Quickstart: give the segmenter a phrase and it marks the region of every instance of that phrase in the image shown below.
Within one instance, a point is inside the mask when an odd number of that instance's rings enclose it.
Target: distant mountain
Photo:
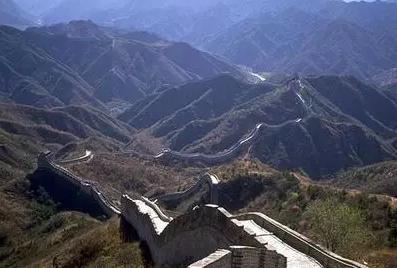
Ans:
[[[397,83],[397,68],[392,68],[392,69],[384,71],[373,76],[372,79],[376,84],[383,87],[392,85]]]
[[[96,1],[62,0],[40,16],[43,23],[66,22],[75,19],[90,19],[101,24],[128,29],[137,29],[153,32],[166,39],[187,42],[197,47],[225,58],[231,62],[248,66],[259,72],[317,74],[353,75],[370,83],[373,76],[396,67],[397,27],[397,4],[383,1],[365,2],[347,2],[339,0],[305,0],[301,1],[291,0],[245,0],[187,1],[177,0],[155,1],[130,1],[126,0]]]
[[[131,0],[88,0],[84,1],[74,0],[39,1],[15,0],[26,10],[30,10],[37,15],[44,24],[50,24],[82,19],[90,19],[101,24],[112,25],[116,27],[137,28],[141,30],[152,31],[168,39],[177,40],[192,41],[207,37],[232,24],[263,10],[274,11],[291,7],[299,7],[305,10],[317,10],[330,0],[304,0],[300,1],[290,0],[281,0],[277,1],[271,0],[204,0],[200,1],[188,0],[166,0],[162,1],[152,0],[143,1]]]
[[[0,25],[8,25],[23,28],[29,26],[33,24],[32,19],[28,14],[24,11],[12,0],[1,0],[0,3]]]
[[[89,104],[95,107],[104,108],[103,104],[97,100],[92,96],[94,89],[72,69],[61,62],[56,60],[43,49],[33,44],[32,37],[47,39],[50,36],[45,36],[31,35],[27,32],[23,32],[11,27],[0,26],[0,67],[2,71],[0,73],[0,99],[3,101],[8,101],[41,107],[49,107],[73,104]]]
[[[384,87],[383,89],[386,95],[390,97],[392,99],[397,103],[397,82],[393,84],[391,84],[389,85]]]
[[[40,28],[30,28],[23,32],[9,27],[0,27],[0,63],[3,69],[0,90],[0,98],[4,101],[13,101],[19,103],[45,107],[49,107],[76,104],[87,104],[104,110],[104,103],[119,100],[129,102],[133,102],[152,93],[165,85],[179,85],[189,81],[218,75],[222,73],[229,73],[243,79],[247,75],[238,68],[206,53],[195,49],[185,43],[176,43],[163,40],[154,35],[142,32],[129,32],[100,27],[89,21],[76,21],[68,24],[62,24]]]
[[[125,5],[129,0],[87,0],[83,1],[77,0],[61,0],[50,9],[46,10],[41,16],[44,23],[49,24],[64,22],[68,22],[72,20],[92,19],[98,22],[101,22],[101,14],[105,12],[109,12],[110,10],[119,9]]]
[[[281,0],[277,1],[271,0],[233,0],[201,1],[199,2],[190,0],[186,1],[176,0],[178,1],[161,1],[161,5],[158,1],[133,1],[133,4],[128,5],[120,11],[109,12],[108,17],[105,21],[119,27],[143,29],[153,32],[170,39],[187,41],[195,45],[199,45],[207,39],[212,37],[222,31],[247,18],[250,18],[262,12],[276,12],[288,8],[299,8],[303,10],[319,10],[330,0],[304,0],[300,1],[292,0]]]
[[[377,73],[394,68],[397,57],[397,41],[392,33],[366,28],[345,19],[335,19],[331,20],[323,16],[308,13],[295,9],[288,9],[274,15],[268,13],[253,19],[251,18],[237,24],[207,40],[202,45],[204,49],[223,56],[236,63],[250,66],[258,70],[276,72],[312,74],[351,74],[368,81]]]
[[[132,146],[139,148],[145,147],[149,150],[158,150],[158,143],[177,151],[212,153],[222,151],[230,147],[259,123],[265,123],[260,136],[251,150],[252,155],[263,161],[279,168],[301,168],[313,177],[319,177],[351,167],[374,163],[396,157],[396,149],[391,144],[392,139],[397,137],[397,120],[394,116],[397,112],[397,106],[376,89],[362,83],[352,77],[314,77],[300,80],[295,79],[278,84],[265,83],[258,85],[248,85],[227,76],[223,76],[218,78],[170,89],[137,103],[119,117],[140,131]]]
[[[391,1],[363,1],[346,3],[335,1],[328,1],[326,5],[322,9],[318,11],[319,15],[320,15],[331,20],[344,20],[358,25],[371,31],[378,32],[395,33],[397,29],[397,19],[395,15],[397,11],[397,7],[396,2],[392,3]]]

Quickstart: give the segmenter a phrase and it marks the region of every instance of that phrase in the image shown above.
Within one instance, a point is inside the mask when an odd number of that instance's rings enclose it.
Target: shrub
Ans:
[[[314,237],[332,251],[351,257],[355,257],[364,252],[359,252],[358,249],[362,249],[366,247],[370,239],[370,234],[365,225],[365,218],[360,210],[356,208],[340,202],[337,199],[329,198],[328,199],[316,201],[308,207],[306,214],[310,222],[310,231]]]

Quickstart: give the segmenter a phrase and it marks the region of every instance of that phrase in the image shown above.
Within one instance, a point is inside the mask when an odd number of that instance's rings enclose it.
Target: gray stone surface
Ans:
[[[165,264],[174,265],[194,263],[194,268],[203,267],[219,268],[238,267],[248,268],[252,267],[279,268],[289,267],[294,268],[308,267],[347,268],[366,268],[366,266],[350,260],[345,259],[317,245],[305,237],[261,213],[250,213],[239,215],[232,215],[224,209],[214,205],[208,205],[196,208],[174,219],[166,216],[156,204],[143,197],[134,200],[125,194],[121,199],[121,209],[106,197],[94,183],[79,177],[52,161],[51,154],[39,154],[38,163],[38,168],[47,170],[75,185],[82,191],[93,196],[109,216],[120,215],[137,231],[140,239],[146,242],[150,250],[155,263],[161,265]]]

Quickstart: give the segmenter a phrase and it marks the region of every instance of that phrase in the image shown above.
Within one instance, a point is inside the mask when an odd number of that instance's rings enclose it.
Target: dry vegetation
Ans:
[[[346,172],[340,174],[332,183],[337,186],[345,188],[361,190],[366,192],[378,194],[385,194],[390,196],[397,197],[397,161],[388,161],[360,168],[353,169]]]
[[[11,169],[6,165],[0,164],[0,267],[138,267],[147,267],[138,243],[125,243],[120,239],[118,219],[113,219],[107,222],[102,222],[92,218],[87,215],[76,212],[58,212],[57,207],[44,192],[36,193],[31,192],[29,183],[24,177],[25,171],[16,168]]]
[[[196,168],[183,168],[171,167],[163,165],[154,161],[145,160],[125,155],[104,154],[95,156],[90,162],[65,166],[78,175],[91,180],[99,182],[103,189],[111,192],[115,191],[121,193],[127,192],[132,193],[138,193],[142,195],[149,195],[157,193],[173,192],[188,185],[191,185],[196,177],[202,174],[203,170]]]
[[[371,195],[357,191],[345,191],[323,184],[313,183],[302,175],[298,177],[289,172],[279,172],[267,166],[255,161],[237,161],[231,164],[214,169],[222,180],[220,197],[221,205],[234,212],[259,211],[272,217],[298,231],[316,240],[316,236],[314,232],[313,220],[308,212],[313,202],[321,202],[332,199],[335,205],[343,208],[340,210],[354,211],[363,216],[364,224],[364,229],[360,229],[360,243],[355,244],[348,248],[342,247],[337,248],[335,252],[360,261],[365,260],[370,263],[370,267],[385,267],[389,268],[396,267],[395,261],[397,257],[397,209],[390,200],[381,198],[375,195]]]

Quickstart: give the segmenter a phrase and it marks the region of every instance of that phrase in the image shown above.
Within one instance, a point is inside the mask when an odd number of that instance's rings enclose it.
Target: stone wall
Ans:
[[[167,150],[160,154],[156,156],[156,158],[171,161],[175,160],[183,162],[194,163],[203,163],[209,165],[214,165],[224,163],[232,160],[238,156],[244,151],[248,149],[254,142],[257,137],[261,129],[264,124],[262,123],[256,126],[249,134],[241,139],[231,147],[225,151],[220,153],[210,155],[198,153],[183,153],[171,150]]]
[[[188,268],[204,268],[202,267],[211,268],[231,268],[232,266],[232,252],[228,250],[223,249],[219,249],[213,253],[203,259],[196,262],[188,266]]]
[[[220,248],[227,248],[233,245],[243,245],[258,248],[262,248],[265,246],[259,242],[255,234],[250,233],[245,230],[244,226],[237,221],[231,219],[231,214],[215,205],[207,205],[193,210],[168,222],[161,220],[155,211],[140,200],[134,200],[125,195],[122,199],[122,215],[136,230],[141,240],[145,241],[149,248],[153,259],[156,264],[163,265],[178,265],[183,264],[187,265],[197,260],[205,257]],[[275,262],[278,262],[278,258],[285,258],[277,253]]]
[[[96,184],[74,175],[66,169],[52,162],[50,154],[40,154],[38,161],[38,169],[43,169],[52,172],[79,188],[79,190],[93,197],[103,209],[109,217],[120,214],[136,231],[140,239],[148,245],[154,262],[159,265],[171,265],[190,264],[202,258],[202,262],[195,262],[192,267],[226,267],[246,267],[287,268],[287,260],[292,256],[284,256],[280,254],[271,246],[263,242],[264,237],[275,236],[283,242],[302,253],[312,257],[324,267],[331,268],[365,268],[365,266],[350,260],[345,259],[320,247],[305,237],[272,219],[260,213],[250,213],[239,215],[232,215],[222,208],[215,205],[208,205],[196,208],[174,219],[166,216],[156,204],[145,198],[141,197],[135,200],[126,195],[121,198],[121,210],[111,201],[102,194]],[[197,191],[195,186],[191,191]],[[226,251],[217,251],[220,249],[226,249]],[[183,196],[188,193],[179,193]]]
[[[52,172],[66,181],[77,187],[82,192],[96,200],[98,204],[102,209],[106,215],[106,216],[111,217],[115,215],[120,215],[120,211],[118,207],[111,201],[107,199],[107,197],[102,194],[95,183],[84,179],[77,176],[66,169],[54,163],[51,159],[51,155],[48,153],[41,153],[38,158],[37,164],[39,170],[42,169]]]
[[[218,204],[218,191],[217,187],[219,183],[219,179],[215,175],[211,174],[206,174],[200,178],[193,186],[186,190],[181,192],[177,192],[163,195],[150,197],[151,199],[166,203],[172,202],[176,203],[180,203],[201,190],[201,188],[207,185],[209,188],[210,199],[209,204]]]
[[[243,220],[253,220],[257,224],[267,230],[271,232],[278,237],[284,242],[303,253],[307,255],[312,257],[321,263],[324,267],[335,268],[366,268],[366,266],[364,265],[342,257],[325,249],[299,233],[287,227],[265,215],[260,213],[247,213],[245,214],[233,216],[234,219]]]
[[[243,246],[232,246],[227,249],[221,249],[211,254],[205,258],[194,263],[188,266],[188,268],[276,268],[287,267],[285,257],[279,257],[275,252],[266,250],[265,248],[259,248]]]

